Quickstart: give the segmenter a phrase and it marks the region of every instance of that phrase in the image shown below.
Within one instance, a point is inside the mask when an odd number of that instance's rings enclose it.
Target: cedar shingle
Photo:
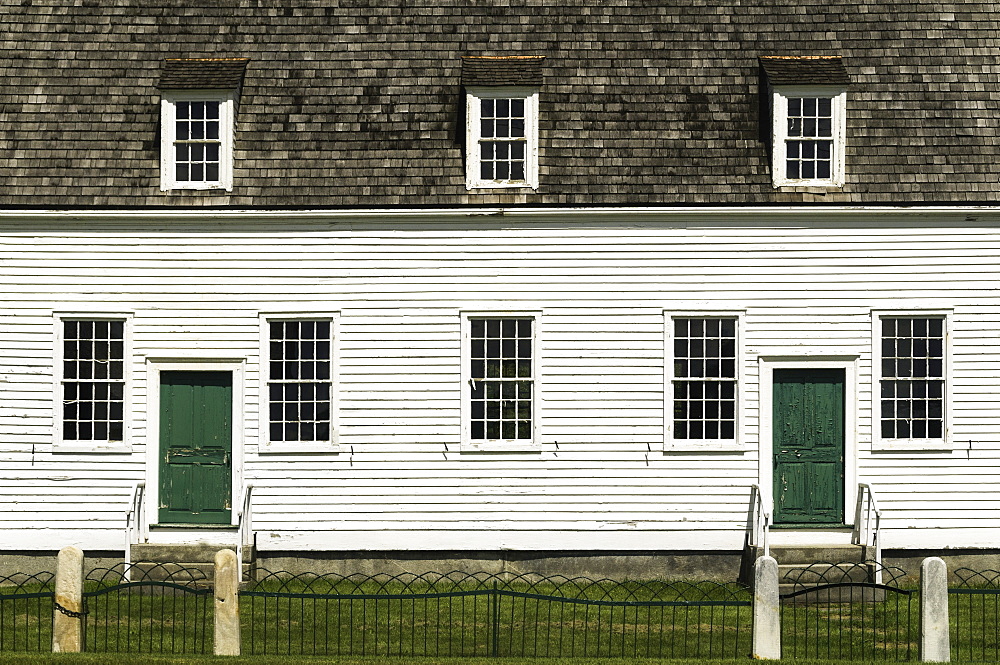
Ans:
[[[160,78],[156,87],[162,90],[222,89],[226,90],[239,89],[249,60],[245,58],[217,58],[215,59],[170,59],[163,61]]]
[[[468,86],[483,85],[489,86],[512,85],[537,86],[542,84],[542,63],[545,56],[519,56],[501,57],[479,56],[462,56],[461,84]]]
[[[826,85],[846,85],[850,83],[850,77],[840,57],[781,57],[765,56],[760,58],[760,62],[770,85],[786,85],[803,84]]]
[[[0,34],[0,207],[146,206],[345,207],[491,205],[506,201],[535,206],[718,204],[727,205],[815,202],[842,204],[998,202],[1000,192],[1000,61],[996,58],[1000,23],[992,3],[982,0],[950,4],[946,13],[938,0],[879,3],[862,0],[698,0],[602,0],[483,2],[476,0],[326,0],[320,8],[314,0],[215,0],[211,3],[178,3],[165,0],[31,0],[0,0],[5,29]],[[767,144],[761,134],[760,57],[838,56],[852,83],[848,93],[847,181],[842,190],[821,194],[773,190]],[[248,59],[237,122],[233,192],[159,192],[159,102],[163,60]],[[540,93],[540,188],[536,191],[465,191],[462,83],[471,72],[461,57],[511,55],[544,56],[544,84]]]

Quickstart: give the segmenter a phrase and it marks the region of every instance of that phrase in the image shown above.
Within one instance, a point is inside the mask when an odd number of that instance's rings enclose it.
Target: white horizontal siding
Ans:
[[[847,223],[804,217],[796,223],[686,223],[504,225],[493,220],[429,223],[304,223],[231,225],[88,223],[78,229],[45,224],[0,227],[0,294],[0,527],[9,531],[3,547],[30,548],[34,534],[93,532],[74,541],[90,548],[119,542],[131,486],[145,478],[148,456],[146,358],[245,358],[244,475],[255,483],[255,525],[270,535],[262,546],[314,548],[326,532],[349,532],[359,547],[380,546],[427,547],[403,536],[408,530],[455,534],[455,542],[563,548],[566,533],[645,532],[648,543],[688,547],[675,535],[689,530],[727,534],[703,539],[703,547],[736,547],[759,466],[758,357],[857,355],[857,480],[875,484],[887,519],[886,547],[895,542],[935,547],[949,528],[975,546],[983,529],[997,536],[1000,480],[1000,350],[1000,302],[993,279],[1000,271],[1000,234],[990,227],[930,221]],[[745,310],[742,453],[663,453],[663,310]],[[951,308],[952,451],[871,451],[871,309]],[[486,455],[460,452],[460,315],[461,310],[541,311],[538,373],[542,452]],[[259,312],[340,312],[340,452],[335,454],[260,453]],[[70,454],[52,450],[53,312],[132,312],[131,454]],[[614,549],[626,541],[612,537],[580,542]],[[509,539],[477,540],[476,533],[500,531]],[[925,542],[910,532],[925,528]]]

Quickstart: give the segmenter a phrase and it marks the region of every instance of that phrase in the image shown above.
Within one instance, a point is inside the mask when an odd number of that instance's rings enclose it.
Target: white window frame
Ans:
[[[746,444],[741,427],[745,421],[743,391],[745,380],[744,360],[745,310],[665,310],[663,314],[664,320],[664,391],[665,397],[663,413],[664,439],[663,449],[667,452],[744,452]],[[674,377],[674,319],[688,319],[690,318],[713,319],[736,319],[735,434],[734,439],[675,439],[673,423],[674,382],[678,377]]]
[[[468,190],[490,188],[528,188],[537,189],[539,183],[538,172],[538,89],[529,87],[498,86],[484,87],[466,87],[466,184]],[[498,180],[485,180],[480,177],[481,106],[480,101],[486,99],[503,99],[505,98],[522,98],[525,102],[525,175],[524,181]]]
[[[763,489],[764,501],[769,511],[773,511],[774,493],[773,465],[774,455],[773,437],[774,433],[774,371],[782,369],[841,369],[845,372],[844,395],[844,501],[843,505],[845,522],[851,523],[856,497],[854,489],[858,480],[859,437],[857,425],[860,402],[853,397],[858,394],[859,358],[858,354],[758,356],[756,364],[758,376],[758,439],[756,447],[758,458],[758,486]]]
[[[772,174],[774,187],[842,187],[845,182],[846,116],[846,88],[842,86],[802,86],[785,85],[771,87],[772,145]],[[788,99],[793,98],[809,98],[830,97],[832,101],[832,147],[831,178],[792,179],[786,177],[786,154]]]
[[[871,310],[872,342],[871,407],[872,449],[878,451],[900,451],[947,450],[952,448],[951,426],[953,398],[951,324],[954,310],[942,309],[931,309],[925,310],[908,309],[904,310]],[[881,432],[881,386],[882,334],[881,325],[883,318],[939,318],[943,320],[943,338],[944,384],[942,392],[943,400],[943,425],[941,438],[916,439],[912,438],[902,439],[883,438]]]
[[[340,431],[339,421],[340,403],[340,312],[311,313],[295,312],[291,313],[269,312],[259,314],[260,328],[259,413],[259,453],[335,453],[340,451],[339,439]],[[331,406],[330,441],[301,442],[270,441],[270,399],[268,385],[270,381],[270,323],[279,321],[328,321],[331,325],[331,362],[330,385]]]
[[[541,323],[541,311],[461,311],[461,443],[461,452],[540,452],[542,448],[539,437],[540,433],[541,397],[539,372],[542,334]],[[531,369],[532,391],[531,416],[531,439],[495,440],[472,440],[471,435],[471,323],[473,319],[519,318],[532,320],[532,346]]]
[[[133,313],[117,312],[53,312],[54,365],[52,395],[53,415],[52,430],[53,452],[64,453],[129,453],[132,448],[132,399],[130,393],[132,385],[132,327]],[[64,364],[63,321],[119,321],[124,323],[123,366],[123,441],[91,441],[67,440],[63,438],[63,384]]]
[[[185,189],[200,190],[214,190],[223,189],[231,192],[233,186],[233,150],[235,126],[235,107],[236,91],[204,90],[186,90],[184,91],[164,91],[161,97],[161,191]],[[215,181],[196,182],[190,181],[177,181],[175,172],[176,108],[177,103],[191,101],[218,101],[220,105],[220,129],[219,133],[220,147],[220,158],[219,179]]]

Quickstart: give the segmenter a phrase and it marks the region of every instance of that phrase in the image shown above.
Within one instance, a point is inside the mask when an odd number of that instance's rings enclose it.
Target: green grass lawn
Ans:
[[[650,583],[569,584],[526,580],[503,586],[472,579],[441,585],[419,580],[362,583],[340,579],[271,579],[252,588],[258,595],[242,594],[243,653],[256,655],[238,662],[263,663],[296,662],[301,655],[353,665],[408,663],[520,663],[543,657],[546,663],[609,663],[694,658],[700,663],[744,662],[751,650],[751,611],[748,592],[733,586]],[[112,589],[89,585],[87,604],[86,654],[78,662],[142,664],[200,662],[212,651],[212,594],[155,586]],[[814,657],[831,661],[917,660],[918,597],[887,592],[875,602],[829,602],[782,606],[783,654],[801,664]],[[51,642],[51,598],[7,599],[0,597],[0,663],[75,662],[77,655],[45,655]],[[956,661],[997,661],[1000,595],[951,595],[952,652]],[[168,653],[191,654],[187,659],[159,655]]]

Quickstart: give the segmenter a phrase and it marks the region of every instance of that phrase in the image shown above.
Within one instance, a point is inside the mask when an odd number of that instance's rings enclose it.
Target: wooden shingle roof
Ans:
[[[162,62],[161,74],[157,86],[161,90],[223,89],[230,90],[239,88],[249,61],[245,58],[214,58],[212,59],[168,59]]]
[[[840,57],[805,57],[783,56],[765,56],[760,58],[761,65],[770,84],[775,85],[800,85],[804,84],[819,85],[846,85],[850,83],[850,77]]]
[[[1000,186],[1000,20],[992,2],[829,0],[682,0],[590,0],[485,2],[478,0],[110,0],[0,0],[0,206],[61,208],[99,206],[365,207],[493,205],[612,206],[998,202]],[[838,58],[848,76],[846,184],[840,191],[777,190],[772,186],[761,70],[769,56]],[[165,61],[247,59],[238,111],[233,192],[159,191],[159,99],[163,85],[192,84],[193,70],[172,71]],[[500,76],[499,59],[511,56],[536,56],[540,93],[539,189],[470,191],[465,188],[463,76]]]

